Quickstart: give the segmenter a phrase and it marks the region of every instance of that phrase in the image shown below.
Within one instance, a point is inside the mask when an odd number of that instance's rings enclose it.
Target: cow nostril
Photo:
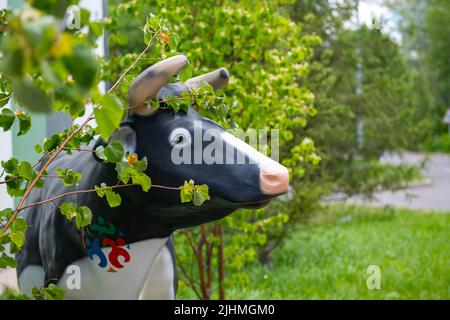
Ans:
[[[289,173],[287,168],[277,163],[274,163],[269,166],[261,168],[260,173],[260,188],[263,193],[269,195],[276,195],[281,194],[287,192],[289,184]]]
[[[224,68],[221,68],[220,71],[220,77],[224,79],[228,79],[230,76],[228,70]]]

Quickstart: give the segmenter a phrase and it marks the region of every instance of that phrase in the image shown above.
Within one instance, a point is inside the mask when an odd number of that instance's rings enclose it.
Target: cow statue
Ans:
[[[287,191],[289,176],[286,168],[227,132],[215,122],[201,116],[190,106],[187,112],[163,108],[153,109],[146,106],[148,99],[156,97],[161,101],[167,97],[181,96],[182,92],[199,87],[202,81],[206,81],[215,89],[224,88],[229,80],[229,72],[224,68],[193,78],[183,83],[168,83],[168,81],[188,64],[187,58],[181,54],[161,61],[146,69],[134,79],[128,91],[129,113],[107,143],[115,140],[120,141],[128,151],[136,153],[139,158],[147,157],[149,164],[146,172],[151,178],[153,184],[178,187],[192,178],[196,185],[208,184],[211,199],[200,206],[181,203],[179,191],[157,188],[151,188],[147,193],[136,187],[116,189],[122,198],[122,205],[112,208],[94,192],[73,194],[57,201],[26,209],[25,216],[29,227],[25,235],[26,241],[17,256],[17,271],[20,290],[28,294],[33,287],[41,287],[53,283],[63,288],[67,299],[175,299],[177,284],[175,270],[175,258],[172,235],[175,230],[196,226],[220,219],[240,208],[255,208],[262,207],[275,197]],[[102,182],[112,185],[117,184],[117,175],[113,164],[102,162],[93,152],[79,152],[71,154],[62,152],[47,170],[49,174],[54,174],[55,168],[71,168],[81,173],[82,177],[77,187],[65,187],[59,179],[47,180],[43,188],[34,190],[27,201],[32,203],[74,190],[90,189]],[[221,140],[224,149],[233,150],[233,157],[245,157],[245,163],[175,164],[171,159],[172,150],[180,145],[195,152],[193,139],[195,123],[201,123],[202,134],[211,128],[220,133],[215,138]],[[74,202],[79,206],[85,205],[91,208],[93,215],[91,228],[77,229],[74,221],[67,220],[60,212],[59,206],[60,202]],[[93,146],[108,145],[103,139],[98,138]]]

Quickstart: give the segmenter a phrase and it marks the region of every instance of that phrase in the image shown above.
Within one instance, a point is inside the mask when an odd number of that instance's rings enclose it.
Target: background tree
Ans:
[[[152,12],[167,19],[179,37],[168,36],[169,41],[178,42],[178,50],[189,55],[194,67],[199,73],[223,66],[227,67],[231,75],[231,80],[226,90],[227,95],[236,99],[237,105],[230,111],[230,121],[219,120],[228,127],[255,128],[275,128],[280,130],[281,159],[284,164],[288,165],[294,175],[301,176],[305,170],[304,163],[318,164],[319,159],[315,153],[313,141],[298,133],[298,129],[306,126],[308,119],[316,113],[311,92],[297,85],[297,79],[306,75],[308,70],[307,62],[313,53],[312,46],[320,42],[320,38],[302,33],[301,27],[286,16],[286,1],[274,1],[260,2],[256,7],[254,1],[195,1],[166,1],[132,2],[112,1],[110,8],[112,22],[110,33],[118,36],[111,37],[111,64],[118,65],[122,56],[132,54],[140,44],[138,25]],[[266,211],[254,212],[243,210],[220,222],[220,226],[204,226],[194,231],[175,236],[178,248],[182,246],[193,251],[194,255],[183,249],[178,250],[183,279],[181,289],[185,283],[192,288],[203,298],[210,298],[214,292],[223,298],[223,287],[235,280],[249,281],[249,277],[243,272],[245,263],[254,260],[257,255],[256,246],[264,243],[266,239],[265,233],[269,230],[281,226],[288,218],[281,212],[266,217]],[[221,278],[219,271],[219,283],[214,282],[212,272],[221,261],[224,256],[229,278],[224,284]],[[221,226],[225,227],[226,245],[221,256],[222,242],[220,238]],[[196,266],[191,270],[191,258]]]
[[[268,213],[283,212],[289,217],[289,222],[281,228],[272,229],[268,235],[269,239],[261,250],[261,261],[267,264],[271,263],[270,254],[282,241],[299,221],[304,221],[322,209],[321,202],[323,197],[333,192],[340,192],[347,196],[362,194],[369,197],[379,188],[394,189],[401,187],[405,181],[418,177],[418,169],[413,167],[384,165],[378,161],[381,154],[387,150],[397,150],[409,147],[423,141],[429,134],[432,121],[428,116],[430,112],[428,97],[420,77],[414,77],[410,71],[399,46],[380,29],[363,27],[358,29],[349,28],[350,18],[356,14],[356,1],[296,1],[290,7],[289,13],[295,20],[300,22],[308,33],[320,35],[323,40],[322,44],[315,49],[308,76],[298,80],[300,86],[310,89],[315,95],[315,106],[318,112],[305,128],[297,131],[297,135],[305,135],[312,138],[322,159],[321,164],[316,168],[308,167],[301,181],[293,180],[294,193],[289,202],[272,204]],[[358,137],[358,125],[361,121],[365,124]],[[357,141],[363,139],[363,144]]]
[[[448,59],[450,52],[447,36],[449,29],[448,22],[450,18],[448,1],[422,0],[405,1],[391,0],[385,2],[399,17],[398,26],[402,36],[401,41],[403,50],[415,79],[420,86],[419,90],[422,94],[416,98],[422,97],[422,102],[429,111],[428,115],[432,120],[432,125],[428,132],[427,140],[424,146],[427,151],[445,151],[450,152],[450,138],[447,133],[448,129],[446,125],[442,123],[442,119],[450,104],[449,92],[450,74]]]

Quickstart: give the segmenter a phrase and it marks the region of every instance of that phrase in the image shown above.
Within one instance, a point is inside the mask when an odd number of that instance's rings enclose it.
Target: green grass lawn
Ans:
[[[271,270],[256,263],[247,269],[252,281],[248,284],[237,285],[227,291],[227,298],[244,299],[450,299],[450,214],[414,212],[406,210],[380,209],[372,209],[364,207],[349,207],[337,206],[326,213],[315,217],[311,224],[299,226],[290,236],[286,243],[274,252],[274,266]],[[378,265],[381,271],[381,289],[369,290],[366,283],[368,275],[367,270],[368,265]]]

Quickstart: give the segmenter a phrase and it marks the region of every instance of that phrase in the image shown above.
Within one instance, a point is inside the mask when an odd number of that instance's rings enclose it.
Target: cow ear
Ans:
[[[117,141],[121,142],[124,147],[125,152],[129,152],[132,153],[136,152],[137,142],[136,133],[131,127],[127,126],[123,126],[115,131],[109,139],[108,143],[104,141],[100,136],[98,138],[93,147],[95,151],[97,147],[101,146],[105,147],[113,141]],[[94,153],[95,159],[100,162],[103,162],[103,160],[97,157],[98,156]]]
[[[128,152],[133,153],[136,151],[137,141],[136,134],[134,130],[130,127],[129,126],[125,126],[116,130],[112,135],[109,142],[110,143],[113,141],[118,141],[122,143],[124,147],[125,152]]]

